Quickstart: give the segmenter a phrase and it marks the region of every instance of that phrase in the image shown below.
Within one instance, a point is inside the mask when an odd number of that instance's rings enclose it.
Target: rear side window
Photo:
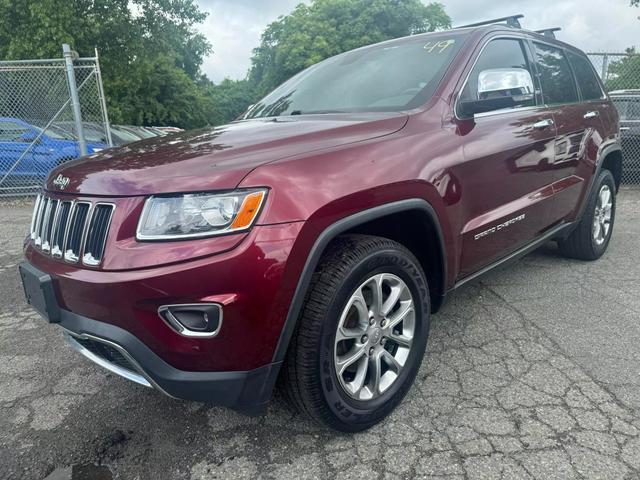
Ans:
[[[578,102],[578,94],[572,72],[567,59],[562,50],[545,44],[534,43],[536,57],[545,104],[551,105]]]
[[[597,100],[603,98],[603,93],[591,63],[587,58],[568,51],[568,57],[575,74],[583,100]]]
[[[481,72],[485,70],[511,68],[519,68],[527,70],[531,74],[531,67],[524,50],[522,42],[516,39],[498,39],[490,41],[486,46],[481,53],[473,69],[461,94],[461,100],[466,101],[479,100],[478,89],[478,78]],[[535,100],[531,99],[522,103],[519,107],[535,105]]]

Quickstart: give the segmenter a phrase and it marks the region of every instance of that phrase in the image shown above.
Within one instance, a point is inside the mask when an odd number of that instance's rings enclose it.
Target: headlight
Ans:
[[[259,212],[266,194],[266,189],[253,189],[226,193],[196,193],[180,195],[162,196],[152,196],[146,200],[138,226],[136,236],[140,240],[159,240],[180,239],[209,236],[245,230],[251,227]]]

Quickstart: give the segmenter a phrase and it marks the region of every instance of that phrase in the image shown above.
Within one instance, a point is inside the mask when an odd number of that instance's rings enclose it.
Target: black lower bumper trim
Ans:
[[[87,318],[61,308],[59,325],[75,335],[87,334],[117,344],[131,356],[141,369],[143,374],[160,390],[173,397],[188,400],[207,402],[229,407],[250,415],[257,415],[264,412],[269,401],[281,366],[281,362],[269,364],[251,371],[212,372],[195,372],[178,370],[165,362],[141,341],[129,332],[119,327]]]

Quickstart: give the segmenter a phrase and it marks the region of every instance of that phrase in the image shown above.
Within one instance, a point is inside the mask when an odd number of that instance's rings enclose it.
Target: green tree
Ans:
[[[205,37],[195,31],[194,26],[204,20],[206,15],[200,11],[193,0],[39,0],[0,0],[0,59],[45,58],[57,58],[61,56],[61,43],[68,43],[83,56],[93,56],[95,46],[100,52],[105,91],[113,123],[170,124],[186,127],[200,126],[206,123],[207,102],[203,98],[202,77],[199,69],[204,56],[212,49]]]
[[[640,89],[640,54],[636,54],[635,47],[625,49],[628,56],[613,62],[609,66],[607,76],[606,87],[608,91],[627,89]]]
[[[450,27],[450,19],[440,3],[423,4],[420,0],[314,0],[310,5],[300,4],[289,15],[281,17],[267,27],[262,36],[261,43],[253,52],[249,80],[258,95],[263,95],[298,72],[328,57],[362,46],[394,38]]]
[[[208,120],[211,124],[216,125],[227,123],[237,118],[244,112],[255,99],[255,93],[248,80],[235,80],[225,79],[220,84],[208,86],[206,94],[210,101],[208,116]]]

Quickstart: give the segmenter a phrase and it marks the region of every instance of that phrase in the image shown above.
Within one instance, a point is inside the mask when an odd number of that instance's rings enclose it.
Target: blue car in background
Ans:
[[[43,132],[42,129],[17,118],[5,117],[0,117],[0,180],[10,173],[0,187],[1,188],[22,185],[29,183],[41,184],[48,172],[63,162],[80,156],[79,144],[72,134],[60,127],[52,126]],[[103,143],[87,142],[87,151],[90,154],[108,147]],[[24,153],[24,156],[15,167],[11,169],[16,162]]]

